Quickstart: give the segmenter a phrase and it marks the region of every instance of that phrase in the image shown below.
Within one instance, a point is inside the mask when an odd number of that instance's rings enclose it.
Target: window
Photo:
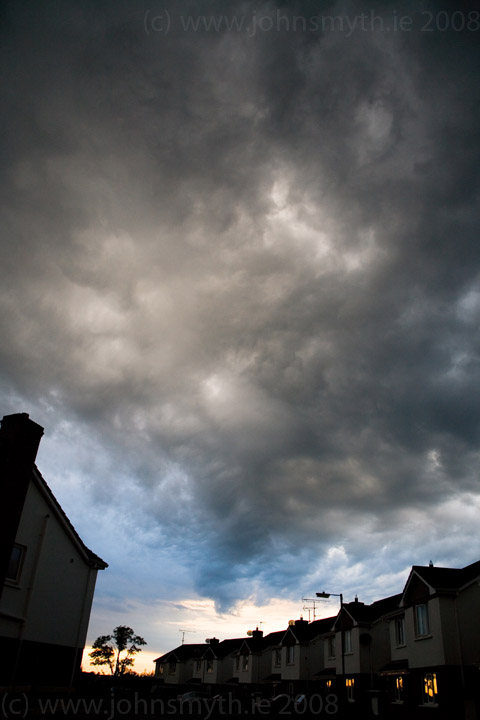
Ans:
[[[403,675],[399,675],[394,678],[394,698],[396,703],[404,703],[404,679]]]
[[[395,639],[397,647],[405,645],[405,620],[404,616],[395,619]]]
[[[287,656],[286,660],[287,664],[294,664],[294,655],[295,647],[292,645],[288,646],[287,647]]]
[[[213,659],[207,659],[206,662],[206,672],[209,673],[213,673],[214,665]]]
[[[347,653],[352,653],[352,635],[351,630],[346,630],[344,633],[344,652]]]
[[[328,644],[327,642],[328,650],[328,658],[335,658],[336,654],[335,641],[336,640],[335,636],[331,636],[329,637],[328,638]]]
[[[24,546],[18,544],[14,544],[12,548],[7,571],[6,575],[6,579],[16,583],[19,581],[26,549]]]
[[[200,660],[196,660],[195,667],[195,671],[198,672],[196,673],[201,672],[202,668],[202,661]]]
[[[346,678],[345,682],[346,686],[346,690],[347,700],[350,702],[354,702],[354,678]]]
[[[438,703],[438,697],[437,682],[436,673],[428,673],[424,675],[423,682],[423,704],[434,705]]]
[[[243,658],[243,670],[246,671],[248,670],[249,662],[249,657],[248,655],[244,655]]]
[[[176,673],[176,662],[170,662],[169,665],[169,674],[171,675]]]
[[[157,667],[157,675],[163,675],[164,673],[164,665],[162,664],[158,664]]]
[[[282,657],[281,653],[281,649],[275,649],[274,652],[274,666],[276,667],[280,667],[281,665],[281,661]]]
[[[420,637],[429,635],[429,627],[428,608],[426,604],[423,604],[415,606],[415,626],[416,636]]]

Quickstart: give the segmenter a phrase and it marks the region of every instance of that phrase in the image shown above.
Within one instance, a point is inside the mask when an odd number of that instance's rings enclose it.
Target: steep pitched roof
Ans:
[[[109,566],[105,561],[88,548],[80,537],[42,475],[35,464],[32,473],[33,480],[39,489],[43,493],[71,536],[73,540],[85,557],[88,564],[99,569],[104,569]]]
[[[200,659],[202,656],[204,651],[207,646],[206,644],[183,644],[159,657],[154,660],[154,662],[185,662],[190,659]]]
[[[320,635],[329,632],[331,629],[335,620],[334,616],[317,620],[310,623],[302,619],[289,626],[283,634],[282,641],[287,641],[288,645],[288,635],[292,636],[298,643],[307,642]]]
[[[270,647],[274,647],[280,645],[282,638],[285,633],[285,629],[280,631],[275,631],[270,633],[262,638],[262,649],[265,650]]]
[[[221,659],[234,652],[238,651],[244,642],[249,640],[251,638],[242,638],[228,639],[218,642],[207,644],[203,656],[206,657],[209,655],[217,659]]]
[[[459,590],[476,580],[480,577],[480,560],[469,565],[459,569],[455,568],[448,568],[432,566],[413,566],[410,574],[404,589],[404,595],[414,573],[417,575],[436,592],[444,590]]]
[[[374,602],[369,605],[356,601],[343,604],[343,611],[347,613],[356,624],[370,624],[390,613],[397,609],[403,594],[400,593]],[[338,625],[341,611],[340,610],[334,625]]]

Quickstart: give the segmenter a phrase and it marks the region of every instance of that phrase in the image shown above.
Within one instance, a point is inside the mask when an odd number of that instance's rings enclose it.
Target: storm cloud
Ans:
[[[414,563],[465,565],[478,559],[480,334],[479,153],[479,15],[470,4],[381,4],[381,9],[360,3],[137,2],[7,3],[2,28],[1,309],[0,384],[4,413],[26,411],[47,430],[39,466],[87,542],[111,564],[111,583],[121,571],[139,579],[129,596],[180,598],[182,582],[227,611],[242,597],[299,596],[328,584],[378,593],[400,592],[396,576]]]

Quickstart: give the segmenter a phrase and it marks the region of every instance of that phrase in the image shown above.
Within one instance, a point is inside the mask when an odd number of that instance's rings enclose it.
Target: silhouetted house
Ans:
[[[184,644],[161,656],[155,660],[155,678],[167,685],[185,685],[202,683],[204,663],[203,658],[207,645],[205,644]]]
[[[245,638],[228,639],[220,642],[217,638],[211,638],[203,655],[204,665],[204,684],[216,688],[219,692],[224,686],[234,684],[237,682],[234,678],[234,669],[239,650],[245,639]]]
[[[280,661],[279,669],[281,674],[281,690],[291,695],[307,691],[311,682],[319,671],[324,668],[324,657],[322,636],[329,631],[336,618],[328,618],[314,621],[310,623],[302,618],[289,624],[281,640],[280,656],[277,655],[277,662]]]
[[[426,566],[413,566],[403,592],[398,610],[387,617],[390,628],[391,660],[379,671],[385,680],[389,705],[389,717],[415,718],[424,716],[426,710],[431,718],[480,718],[479,690],[480,673],[480,561],[460,569]]]
[[[356,598],[354,602],[344,603],[335,620],[332,628],[333,632],[327,635],[324,642],[325,658],[325,667],[329,669],[325,674],[325,691],[333,691],[348,704],[355,707],[355,712],[366,713],[371,711],[372,705],[377,710],[379,692],[377,680],[377,672],[390,658],[390,639],[387,625],[384,621],[385,615],[397,609],[402,596],[398,594],[367,605]]]
[[[0,434],[0,683],[5,684],[70,684],[80,668],[92,603],[97,571],[107,567],[106,563],[84,545],[34,463],[43,430],[24,413],[6,416],[2,420]]]
[[[262,651],[260,663],[262,669],[260,682],[264,689],[264,694],[272,697],[276,695],[281,683],[282,651],[281,642],[286,630],[282,630],[270,633],[262,639]]]
[[[237,686],[240,694],[257,691],[270,698],[280,693],[292,696],[305,693],[329,707],[328,715],[340,708],[342,717],[363,717],[412,720],[428,717],[443,720],[479,720],[480,642],[480,561],[461,569],[413,566],[403,592],[367,605],[358,601],[344,603],[336,617],[309,622],[302,619],[290,623],[287,629],[271,633],[264,638],[258,628],[250,637],[220,642],[214,638],[199,651],[196,679],[216,692]],[[316,715],[321,705],[308,705]],[[169,659],[168,654],[162,658],[165,664]]]
[[[263,644],[263,632],[257,628],[248,637],[243,640],[235,656],[234,663],[234,671],[232,681],[241,684],[255,685],[260,682],[262,674],[262,668],[261,664]]]

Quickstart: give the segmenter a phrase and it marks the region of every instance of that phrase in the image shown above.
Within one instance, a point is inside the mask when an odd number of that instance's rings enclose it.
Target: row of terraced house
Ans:
[[[310,622],[301,618],[288,624],[285,629],[265,635],[258,628],[249,637],[221,640],[213,638],[204,644],[184,644],[156,659],[155,675],[158,683],[183,692],[197,688],[215,694],[230,693],[235,697],[258,694],[266,698],[304,694],[310,699],[312,713],[317,712],[329,702],[331,711],[335,711],[337,699],[342,711],[342,717],[429,718],[476,720],[480,718],[480,561],[459,569],[413,565],[402,593],[368,604],[357,601],[342,603],[338,615]]]

